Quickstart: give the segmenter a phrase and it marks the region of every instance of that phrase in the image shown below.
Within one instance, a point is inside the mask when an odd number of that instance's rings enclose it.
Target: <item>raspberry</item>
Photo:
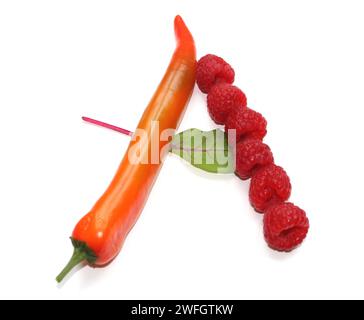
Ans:
[[[264,144],[262,141],[255,139],[248,139],[242,141],[237,144],[236,149],[236,173],[240,178],[244,180],[250,178],[253,173],[258,169],[262,167],[273,163],[274,161],[273,155],[268,145]]]
[[[204,93],[208,93],[213,86],[218,83],[227,83],[232,84],[234,81],[235,73],[231,66],[221,58],[212,54],[208,54],[200,59],[197,64],[196,79],[197,84],[200,90]]]
[[[272,164],[262,168],[256,172],[253,176],[251,181],[249,195],[251,203],[255,210],[259,212],[263,212],[269,207],[280,203],[285,201],[289,198],[291,191],[291,185],[290,180],[284,169],[278,166]]]
[[[224,124],[227,117],[232,110],[237,107],[247,107],[247,99],[245,95],[238,87],[223,83],[213,86],[208,94],[207,99],[207,104],[209,113],[212,119],[218,124]]]
[[[267,126],[267,122],[263,116],[259,113],[252,110],[253,109],[239,107],[231,111],[229,115],[226,120],[225,130],[228,134],[228,130],[236,129],[236,141],[238,142],[244,138],[255,138],[261,140],[263,139],[267,132],[266,128]]]
[[[268,209],[264,217],[264,233],[266,241],[271,248],[276,250],[288,252],[294,249],[304,241],[309,229],[309,221],[304,211],[298,207],[291,203],[284,203]]]

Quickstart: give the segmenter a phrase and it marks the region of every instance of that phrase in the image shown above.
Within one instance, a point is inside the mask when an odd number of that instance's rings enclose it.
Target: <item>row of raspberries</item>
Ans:
[[[289,198],[291,193],[291,186],[290,179],[283,168],[275,164],[273,154],[270,147],[262,141],[267,132],[267,122],[261,114],[248,107],[246,95],[237,87],[232,85],[235,78],[235,73],[232,67],[220,57],[209,54],[200,59],[197,65],[197,84],[202,92],[208,94],[207,99],[208,110],[211,117],[217,124],[225,126],[225,131],[236,130],[236,141],[229,141],[234,148],[236,159],[236,174],[243,180],[251,178],[249,196],[251,204],[257,212],[264,213],[264,236],[269,246],[275,250],[288,252],[294,249],[303,242],[308,232],[309,226],[309,221],[304,211],[292,203],[286,202]]]

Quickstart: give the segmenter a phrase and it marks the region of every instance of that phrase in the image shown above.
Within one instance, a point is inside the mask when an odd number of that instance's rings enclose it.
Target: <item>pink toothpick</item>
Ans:
[[[82,117],[82,120],[89,123],[102,127],[115,131],[121,133],[125,135],[132,136],[133,134],[134,133],[130,131],[113,125],[97,120],[87,117]]]

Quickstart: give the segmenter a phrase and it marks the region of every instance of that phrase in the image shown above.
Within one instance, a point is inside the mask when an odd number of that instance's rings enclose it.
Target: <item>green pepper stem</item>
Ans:
[[[75,248],[74,251],[74,252],[69,262],[59,275],[57,276],[56,281],[59,283],[61,283],[68,274],[78,265],[83,262],[87,260],[87,253],[83,250],[79,248]]]

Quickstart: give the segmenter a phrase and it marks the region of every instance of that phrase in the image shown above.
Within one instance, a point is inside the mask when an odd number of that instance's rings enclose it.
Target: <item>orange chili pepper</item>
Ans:
[[[160,158],[159,163],[136,163],[128,161],[131,156],[151,155],[152,141],[155,137],[152,121],[158,121],[160,130],[169,129],[174,129],[178,127],[193,90],[195,81],[196,63],[196,52],[193,38],[181,17],[177,16],[174,22],[177,46],[169,66],[158,88],[146,109],[137,127],[145,131],[148,136],[144,144],[136,148],[137,140],[132,140],[116,174],[107,190],[87,215],[82,218],[75,228],[71,238],[74,248],[74,253],[69,263],[57,278],[60,283],[64,278],[75,266],[84,261],[93,266],[104,266],[112,261],[119,253],[128,234],[136,222],[146,202],[168,150],[167,145],[169,141],[162,141],[158,133]]]

